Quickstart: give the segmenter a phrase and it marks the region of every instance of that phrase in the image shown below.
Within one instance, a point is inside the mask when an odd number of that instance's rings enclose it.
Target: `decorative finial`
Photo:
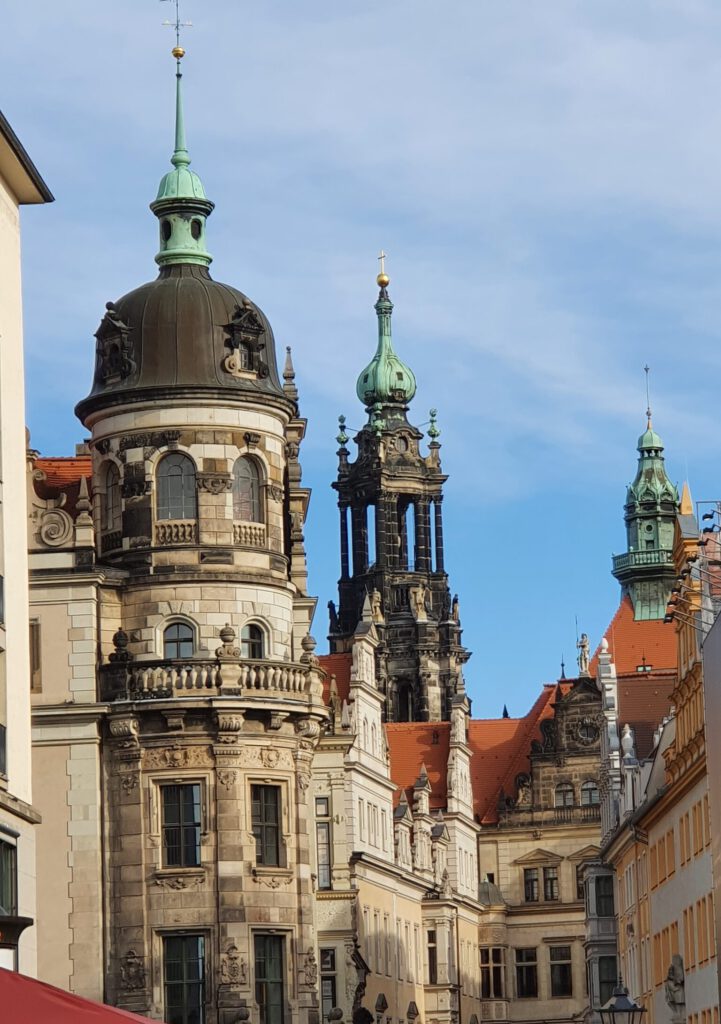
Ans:
[[[644,367],[644,369],[646,380],[646,386],[647,408],[646,412],[647,418],[647,429],[652,429],[652,413],[650,403],[649,378],[650,367],[647,363]]]
[[[562,653],[561,664],[560,680],[566,680],[564,655]]]
[[[432,442],[436,442],[441,433],[437,425],[436,416],[437,418],[437,411],[434,407],[429,413],[430,419],[428,430],[428,436],[431,438]]]
[[[192,22],[188,21],[181,21],[179,11],[179,0],[161,0],[161,2],[171,2],[175,4],[176,10],[176,16],[174,22],[167,19],[163,21],[163,25],[174,29],[176,36],[176,45],[171,51],[173,56],[179,64],[180,61],[185,54],[185,50],[180,44],[180,31],[182,27],[192,27]]]
[[[346,417],[343,415],[339,415],[338,419],[339,425],[339,432],[336,438],[337,443],[342,447],[345,447],[349,439],[349,437],[345,430]]]
[[[286,346],[286,355],[283,372],[284,383],[283,388],[286,395],[293,400],[297,400],[298,396],[298,391],[295,382],[295,372],[292,359],[291,346]]]
[[[380,271],[377,277],[377,283],[381,289],[385,289],[391,281],[385,270],[385,261],[387,254],[381,249],[378,259],[380,263]]]

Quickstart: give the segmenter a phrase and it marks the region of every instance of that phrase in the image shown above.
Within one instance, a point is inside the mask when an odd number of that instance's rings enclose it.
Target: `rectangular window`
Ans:
[[[260,865],[273,866],[280,866],[280,788],[272,785],[255,785],[251,785],[252,828],[256,843],[256,863]]]
[[[163,867],[192,867],[200,865],[201,816],[200,793],[200,784],[161,785],[161,805],[163,848]]]
[[[331,890],[331,839],[330,806],[328,798],[317,798],[315,802],[316,814],[316,848],[318,877],[317,884],[320,890]]]
[[[500,947],[481,947],[480,951],[481,973],[481,999],[505,999],[505,980],[504,949]]]
[[[205,964],[204,937],[200,935],[176,935],[163,938],[164,991],[165,999],[165,1019],[168,1024],[205,1024]]]
[[[17,848],[13,845],[0,840],[0,916],[17,916]]]
[[[614,917],[615,913],[614,904],[613,877],[609,875],[604,876],[599,876],[595,879],[596,901],[596,913],[598,917]]]
[[[539,899],[539,873],[537,868],[524,868],[524,897],[526,902],[537,902]]]
[[[30,684],[31,693],[38,693],[42,692],[41,664],[41,630],[40,621],[36,619],[31,619],[29,625],[30,661]]]
[[[550,946],[551,996],[556,997],[570,997],[572,993],[572,975],[571,946]]]
[[[517,948],[515,952],[517,998],[536,998],[538,994],[537,961],[537,948]]]
[[[615,987],[617,983],[617,977],[616,956],[600,956],[598,961],[599,983],[599,1003],[602,1006],[611,999]]]
[[[557,901],[559,898],[559,890],[558,867],[544,867],[543,871],[544,887],[544,901]]]
[[[436,930],[428,930],[427,935],[428,961],[428,984],[433,985],[437,985],[437,955]]]
[[[321,1013],[323,1023],[328,1024],[330,1011],[337,1005],[336,992],[336,949],[329,948],[325,949],[321,948],[319,952],[320,956]]]
[[[259,1024],[283,1024],[284,991],[283,978],[283,937],[276,935],[256,934],[254,938],[255,970],[255,999],[259,1009]]]

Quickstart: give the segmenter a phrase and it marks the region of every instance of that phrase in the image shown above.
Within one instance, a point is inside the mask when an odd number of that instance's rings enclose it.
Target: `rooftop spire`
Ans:
[[[179,21],[178,0],[174,0],[176,7],[176,18],[174,22],[166,21],[176,32],[176,45],[171,51],[176,63],[176,84],[174,152],[171,157],[172,170],[167,172],[161,180],[156,199],[150,206],[160,221],[160,248],[155,260],[162,266],[185,263],[209,265],[213,258],[207,251],[205,243],[205,225],[207,216],[213,211],[214,204],[208,200],[200,177],[188,168],[191,162],[187,147],[183,102],[181,61],[186,52],[180,44],[180,27],[191,23]]]
[[[650,368],[647,363],[644,367],[646,382],[646,389],[647,407],[646,411],[647,419],[647,429],[652,430],[652,414],[650,402],[649,377]]]
[[[374,406],[381,406],[391,403],[404,406],[415,396],[416,384],[414,375],[408,366],[401,361],[393,349],[391,323],[393,304],[389,297],[387,289],[390,279],[385,269],[386,254],[382,249],[379,258],[381,269],[376,279],[380,289],[375,308],[378,320],[378,345],[372,361],[359,376],[356,390],[359,398],[369,410]]]

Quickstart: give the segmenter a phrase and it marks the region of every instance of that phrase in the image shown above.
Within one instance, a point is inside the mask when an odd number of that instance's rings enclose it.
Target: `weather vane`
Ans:
[[[181,21],[180,18],[179,8],[180,0],[161,0],[161,2],[167,2],[174,3],[176,10],[176,16],[174,21],[166,19],[162,24],[175,29],[176,39],[176,46],[174,54],[178,59],[184,55],[184,51],[180,43],[180,29],[186,27],[192,27],[192,21]]]
[[[647,363],[644,367],[646,382],[647,409],[646,411],[649,430],[651,427],[651,421],[652,413],[650,403],[649,376],[650,368]]]

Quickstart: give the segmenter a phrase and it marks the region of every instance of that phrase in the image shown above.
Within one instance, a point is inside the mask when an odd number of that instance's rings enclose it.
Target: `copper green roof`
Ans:
[[[392,342],[391,321],[393,305],[383,284],[375,306],[378,322],[378,346],[372,360],[359,376],[356,389],[359,399],[368,408],[378,404],[384,405],[390,403],[405,405],[412,400],[416,391],[416,382],[413,372],[395,353]]]

